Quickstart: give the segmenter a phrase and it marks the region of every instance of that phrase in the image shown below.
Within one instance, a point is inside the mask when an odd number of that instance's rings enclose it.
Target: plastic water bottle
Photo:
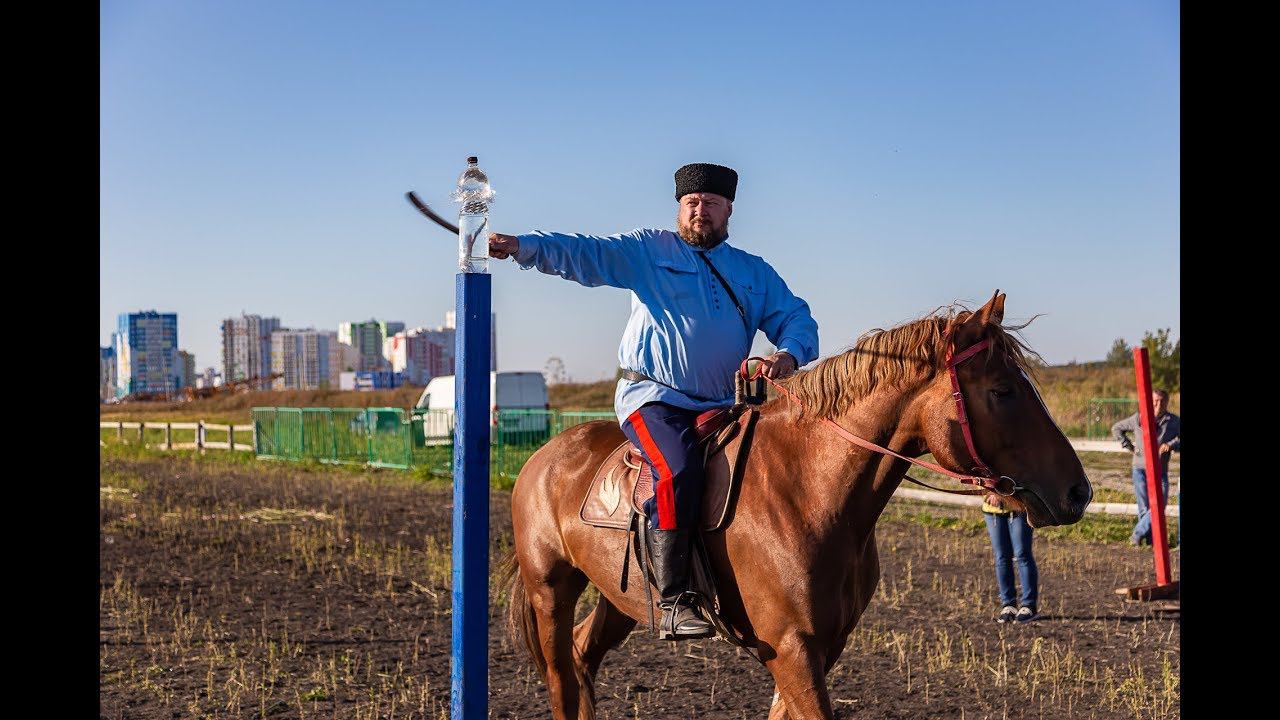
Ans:
[[[478,166],[477,156],[467,158],[468,165],[458,178],[457,186],[452,195],[454,201],[462,204],[459,217],[459,270],[463,272],[487,273],[489,257],[488,239],[490,231],[488,223],[488,211],[495,194],[491,187],[487,176]]]

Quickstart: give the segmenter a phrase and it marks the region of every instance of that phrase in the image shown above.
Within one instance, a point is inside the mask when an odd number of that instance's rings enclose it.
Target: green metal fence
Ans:
[[[1132,398],[1091,398],[1088,402],[1086,413],[1086,437],[1090,439],[1105,439],[1110,437],[1110,430],[1113,424],[1138,412],[1137,400]]]
[[[313,460],[330,463],[357,464],[400,469],[423,468],[434,474],[448,475],[452,473],[454,419],[452,410],[405,410],[398,408],[290,408],[260,407],[252,409],[257,455],[262,458],[286,460]],[[529,457],[552,437],[566,428],[589,421],[617,418],[612,411],[531,410],[499,410],[491,423],[491,472],[498,477],[513,481]]]
[[[356,464],[405,469],[413,465],[413,447],[411,443],[411,417],[401,408],[260,408],[253,409],[257,456],[264,458],[290,460],[316,460],[322,462]]]
[[[616,413],[612,411],[559,411],[558,420],[557,434],[570,427],[587,422],[605,419],[611,419],[616,421]]]

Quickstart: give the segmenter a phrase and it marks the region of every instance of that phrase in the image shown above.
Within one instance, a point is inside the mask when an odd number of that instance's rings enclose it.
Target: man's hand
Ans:
[[[1159,448],[1159,454],[1162,455],[1168,453],[1170,450],[1168,443],[1162,443]]]
[[[765,363],[764,375],[769,378],[774,379],[779,379],[790,375],[796,371],[797,365],[795,358],[788,352],[783,351],[772,354],[765,359]]]
[[[519,248],[519,239],[515,236],[496,233],[490,233],[489,240],[489,252],[490,256],[498,259],[505,259],[516,254]]]

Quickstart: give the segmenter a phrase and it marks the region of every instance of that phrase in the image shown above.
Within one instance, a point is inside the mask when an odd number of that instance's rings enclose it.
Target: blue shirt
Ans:
[[[619,366],[647,375],[659,382],[619,380],[615,394],[615,410],[621,422],[642,405],[657,401],[692,410],[704,410],[731,405],[734,393],[733,374],[748,355],[756,331],[760,329],[779,350],[791,353],[800,367],[818,358],[817,326],[805,301],[794,295],[773,268],[761,258],[729,245],[726,239],[705,254],[731,286],[747,317],[743,320],[724,288],[697,255],[701,253],[669,230],[639,229],[607,237],[541,232],[520,235],[516,261],[524,269],[532,267],[591,287],[605,285],[632,290],[631,313],[618,349]]]

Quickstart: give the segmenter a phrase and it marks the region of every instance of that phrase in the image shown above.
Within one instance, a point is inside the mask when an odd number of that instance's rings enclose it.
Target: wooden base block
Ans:
[[[1132,600],[1145,601],[1179,599],[1179,581],[1175,580],[1164,585],[1156,584],[1124,588],[1118,588],[1115,592]]]

